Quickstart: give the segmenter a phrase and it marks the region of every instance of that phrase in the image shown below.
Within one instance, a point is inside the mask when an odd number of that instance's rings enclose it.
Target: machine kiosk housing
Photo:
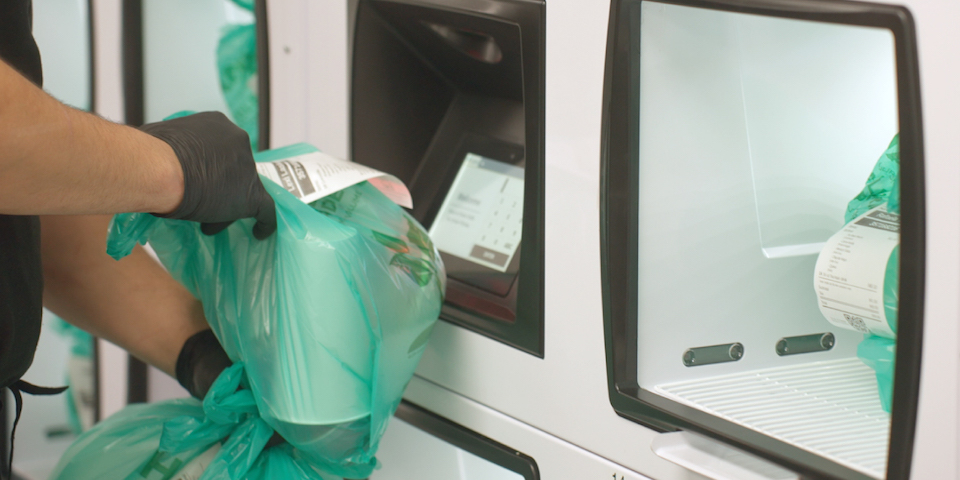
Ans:
[[[924,284],[924,199],[922,137],[915,33],[910,13],[902,7],[857,2],[804,0],[613,0],[605,80],[602,158],[601,238],[609,397],[617,414],[661,431],[691,430],[773,461],[803,475],[819,478],[905,478],[909,477],[919,386]],[[858,195],[894,136],[899,134],[899,307],[892,415],[882,411],[874,372],[856,357],[863,334],[835,326],[824,318],[814,284],[814,268],[825,243],[844,227],[847,204]],[[804,344],[799,355],[786,348],[792,341]]]
[[[543,172],[544,2],[532,0],[505,0],[457,1],[437,3],[406,1],[362,0],[358,6],[353,47],[351,138],[352,160],[396,175],[408,185],[414,201],[413,215],[428,228],[443,258],[449,279],[442,318],[496,339],[537,356],[543,356]]]

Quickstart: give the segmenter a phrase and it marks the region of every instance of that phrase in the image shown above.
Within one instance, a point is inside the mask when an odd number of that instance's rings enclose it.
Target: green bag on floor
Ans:
[[[118,259],[128,254],[137,243],[149,242],[168,271],[202,301],[207,319],[232,361],[245,363],[247,378],[261,418],[314,465],[344,478],[366,478],[376,466],[375,454],[380,439],[418,363],[442,306],[446,275],[439,255],[422,226],[368,182],[361,182],[308,205],[263,176],[267,190],[276,201],[278,226],[276,234],[260,242],[252,236],[253,219],[240,220],[215,236],[202,235],[198,223],[158,218],[149,214],[123,214],[115,216],[108,237],[108,254]],[[313,147],[302,144],[257,154],[257,161],[272,161],[316,151]]]
[[[135,480],[194,480],[198,479],[267,480],[281,479],[332,480],[336,477],[318,471],[288,444],[282,444],[263,450],[273,431],[259,416],[256,403],[249,389],[244,388],[244,366],[238,363],[223,372],[202,403],[194,399],[180,399],[151,404],[131,405],[81,435],[66,451],[50,476],[52,480],[91,480],[112,479]]]

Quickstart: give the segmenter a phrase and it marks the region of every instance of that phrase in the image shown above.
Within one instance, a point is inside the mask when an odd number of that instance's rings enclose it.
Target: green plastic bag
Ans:
[[[202,235],[198,223],[158,218],[148,214],[120,214],[114,218],[108,238],[108,253],[116,259],[128,255],[136,243],[149,242],[169,272],[203,302],[206,317],[232,361],[245,363],[246,374],[261,417],[314,465],[345,478],[366,478],[376,466],[375,454],[380,439],[418,363],[442,306],[446,275],[439,255],[421,225],[366,181],[306,205],[277,184],[261,176],[277,207],[278,233],[260,242],[252,237],[253,219],[240,220],[215,236]],[[310,145],[301,144],[255,155],[258,161],[272,161],[315,151]]]
[[[896,135],[876,164],[861,193],[848,203],[844,222],[848,223],[870,210],[886,203],[888,212],[900,214],[899,162],[899,135]],[[896,340],[875,335],[865,335],[865,339],[858,347],[857,356],[867,365],[875,370],[882,409],[890,413],[892,406],[893,376],[896,348]],[[893,331],[897,332],[899,297],[899,246],[896,246],[888,259],[885,272],[883,290],[883,304],[886,320]]]
[[[890,412],[892,408],[893,387],[896,347],[896,340],[868,334],[865,339],[858,345],[857,354],[858,358],[875,371],[881,405],[884,411]]]
[[[336,478],[317,471],[287,443],[262,451],[273,431],[259,416],[256,404],[249,389],[244,388],[243,364],[238,363],[221,373],[202,404],[194,399],[180,399],[157,403],[131,405],[84,433],[66,451],[51,475],[51,479],[89,480],[112,479],[139,480],[171,480],[204,479],[268,480],[279,479],[330,480]]]

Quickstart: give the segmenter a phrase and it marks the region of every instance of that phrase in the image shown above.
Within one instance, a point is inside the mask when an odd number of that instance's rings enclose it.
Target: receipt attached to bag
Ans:
[[[847,224],[828,240],[820,254],[815,267],[814,284],[821,313],[833,324],[839,327],[896,339],[896,334],[888,323],[884,307],[884,286],[887,264],[894,249],[899,244],[900,216],[886,211],[886,204],[871,210]]]
[[[342,160],[320,152],[313,152],[272,162],[257,163],[258,172],[284,188],[305,203],[310,203],[363,181],[368,181],[392,201],[405,208],[412,208],[412,198],[406,186],[396,177],[362,165]]]

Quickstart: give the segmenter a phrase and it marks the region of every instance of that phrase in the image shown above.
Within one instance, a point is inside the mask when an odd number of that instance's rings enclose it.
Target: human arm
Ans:
[[[220,112],[206,112],[142,126],[139,130],[110,122],[64,105],[43,92],[6,64],[0,61],[0,214],[44,215],[152,212],[171,218],[203,222],[205,233],[214,234],[238,218],[256,217],[254,235],[258,238],[269,236],[276,228],[274,203],[263,186],[255,168],[248,135]]]
[[[41,247],[45,285],[43,305],[69,322],[122,347],[138,358],[174,376],[178,355],[186,340],[194,334],[208,328],[200,302],[196,299],[138,245],[130,255],[117,262],[105,253],[105,242],[110,216],[43,216],[41,220]]]
[[[179,205],[183,196],[183,171],[173,150],[166,142],[133,128],[109,122],[94,115],[70,108],[42,91],[4,62],[0,61],[0,214],[85,214],[131,212],[171,212]]]

